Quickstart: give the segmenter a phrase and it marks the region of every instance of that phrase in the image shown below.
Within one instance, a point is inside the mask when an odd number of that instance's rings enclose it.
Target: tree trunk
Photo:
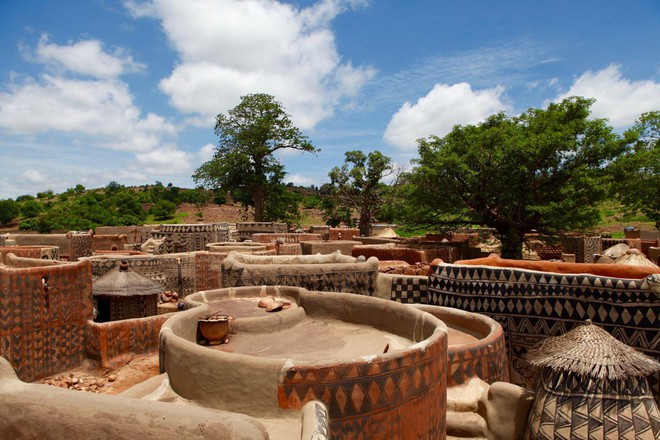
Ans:
[[[501,257],[508,259],[515,259],[522,260],[522,247],[524,239],[524,232],[514,227],[508,227],[500,230],[498,229],[501,235],[502,246]]]
[[[360,215],[359,224],[358,223],[358,228],[360,231],[360,236],[367,237],[369,236],[370,231],[370,227],[371,215],[369,211],[362,211]]]
[[[263,186],[258,186],[255,190],[253,196],[254,210],[255,210],[254,214],[254,218],[255,222],[263,222],[265,213],[265,199],[264,190]]]

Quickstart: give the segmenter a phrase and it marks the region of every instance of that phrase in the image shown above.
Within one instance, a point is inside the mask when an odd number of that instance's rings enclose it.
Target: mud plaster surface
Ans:
[[[311,318],[307,317],[291,328],[267,333],[244,333],[232,334],[229,343],[210,347],[214,349],[234,353],[240,353],[264,358],[289,359],[308,362],[319,361],[337,361],[381,354],[389,344],[389,351],[406,348],[413,344],[411,340],[367,326],[348,323],[339,320]]]

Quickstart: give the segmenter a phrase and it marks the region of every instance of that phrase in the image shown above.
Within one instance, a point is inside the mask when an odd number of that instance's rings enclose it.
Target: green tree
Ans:
[[[642,114],[633,127],[624,134],[630,139],[629,149],[613,163],[612,168],[615,179],[612,188],[615,196],[631,211],[640,211],[655,222],[656,228],[660,228],[660,110]]]
[[[151,207],[150,212],[156,219],[163,220],[173,217],[176,211],[176,205],[172,202],[165,199],[162,199],[157,202]]]
[[[370,223],[377,215],[379,210],[383,205],[384,197],[387,191],[387,185],[381,180],[392,174],[393,170],[390,158],[377,151],[371,152],[367,155],[358,150],[345,152],[345,163],[340,167],[334,167],[329,173],[332,189],[333,208],[345,213],[354,211],[359,213],[358,227],[362,236],[368,236],[370,231]]]
[[[306,152],[313,152],[317,151],[297,127],[293,126],[289,116],[285,112],[281,104],[275,101],[273,96],[266,94],[249,94],[241,98],[241,102],[226,114],[219,114],[216,119],[215,132],[220,139],[213,158],[195,171],[193,178],[196,182],[212,189],[220,188],[225,191],[230,191],[235,198],[243,204],[253,206],[255,221],[263,221],[266,217],[266,201],[275,196],[278,186],[282,185],[283,168],[273,154],[279,150],[291,149]]]
[[[33,198],[32,199],[28,199],[24,201],[20,204],[20,211],[21,215],[25,218],[33,218],[38,216],[43,210],[42,204]]]
[[[20,214],[20,208],[18,203],[11,199],[6,199],[4,200],[0,200],[0,226],[5,225],[9,223]]]
[[[602,120],[589,118],[592,100],[579,97],[573,97],[549,105],[547,109],[530,109],[517,117],[508,117],[502,113],[491,116],[479,125],[457,126],[443,138],[435,136],[418,141],[420,157],[410,179],[416,189],[411,195],[410,203],[417,208],[416,213],[426,216],[418,223],[447,224],[481,224],[495,228],[500,234],[503,246],[502,255],[508,258],[521,258],[524,234],[532,228],[549,234],[564,230],[582,230],[595,226],[600,218],[595,203],[606,198],[608,178],[605,165],[623,152],[626,143]]]

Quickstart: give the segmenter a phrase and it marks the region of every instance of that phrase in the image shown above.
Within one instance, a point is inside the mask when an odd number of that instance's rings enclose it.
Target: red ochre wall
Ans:
[[[7,358],[22,381],[33,381],[78,366],[85,357],[85,323],[93,318],[92,303],[92,286],[91,265],[88,260],[75,263],[64,263],[59,265],[25,268],[0,267],[0,356]]]

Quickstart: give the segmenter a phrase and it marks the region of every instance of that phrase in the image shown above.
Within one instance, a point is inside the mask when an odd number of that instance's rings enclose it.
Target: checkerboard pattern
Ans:
[[[392,301],[408,304],[426,304],[428,301],[428,294],[427,289],[428,281],[428,277],[412,276],[399,276],[392,279],[391,298]]]

